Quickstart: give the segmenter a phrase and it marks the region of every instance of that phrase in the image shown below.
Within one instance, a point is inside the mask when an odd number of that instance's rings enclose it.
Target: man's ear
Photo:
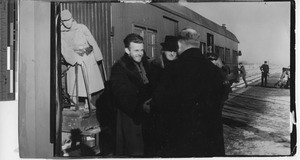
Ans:
[[[130,52],[128,48],[125,48],[125,52],[129,55]]]

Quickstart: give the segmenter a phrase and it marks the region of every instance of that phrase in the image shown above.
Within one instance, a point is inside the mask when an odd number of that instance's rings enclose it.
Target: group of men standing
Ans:
[[[112,98],[114,102],[114,106],[117,110],[116,131],[116,145],[115,156],[143,157],[194,157],[225,156],[223,133],[222,118],[222,109],[224,101],[225,88],[224,84],[225,78],[220,68],[215,65],[202,54],[198,47],[200,35],[194,29],[186,28],[181,31],[177,37],[173,36],[168,37],[171,42],[162,43],[164,59],[159,67],[149,60],[144,51],[144,42],[141,36],[133,33],[126,36],[124,40],[124,55],[112,66],[110,79]],[[93,71],[101,73],[96,63],[102,59],[101,52],[90,32],[84,25],[77,24],[68,10],[64,10],[61,15],[62,25],[62,52],[65,59],[72,67],[76,64],[80,65],[82,69],[79,73],[82,74],[83,79],[79,79],[79,83],[83,84],[79,92],[81,96],[88,97],[104,88],[102,77]],[[74,81],[69,84],[69,94],[74,95]],[[70,76],[79,71],[72,68]],[[67,80],[75,80],[71,77]]]
[[[194,30],[189,28],[182,30],[179,34],[177,42],[178,46],[178,59],[173,63],[165,67],[154,85],[151,81],[155,75],[151,74],[152,67],[147,58],[144,52],[143,38],[136,34],[130,34],[124,39],[125,53],[120,59],[112,68],[110,81],[112,85],[112,90],[118,111],[117,116],[117,134],[116,155],[125,156],[141,156],[184,157],[219,156],[225,155],[224,146],[222,122],[222,112],[223,84],[224,79],[220,69],[203,56],[198,48],[199,44],[199,34]],[[153,116],[157,117],[155,126],[143,126],[147,121],[149,116]],[[147,144],[157,142],[149,147]],[[152,150],[157,152],[148,152],[147,149]],[[148,133],[143,132],[145,127]],[[157,134],[156,136],[150,135]]]

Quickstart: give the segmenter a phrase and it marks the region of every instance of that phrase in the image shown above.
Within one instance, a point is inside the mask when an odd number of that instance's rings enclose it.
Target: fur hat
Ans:
[[[178,48],[178,38],[175,36],[165,36],[165,40],[162,44],[161,42],[162,50],[167,51],[173,51],[177,52]]]
[[[68,20],[72,18],[72,15],[69,10],[66,9],[66,10],[61,11],[61,20],[64,21]]]

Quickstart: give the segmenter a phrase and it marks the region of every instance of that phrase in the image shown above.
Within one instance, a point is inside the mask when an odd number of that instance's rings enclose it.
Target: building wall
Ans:
[[[232,49],[238,51],[238,43],[226,37],[200,25],[196,23],[179,16],[173,14],[166,10],[160,8],[154,5],[146,4],[132,4],[112,3],[112,27],[114,28],[113,47],[114,50],[113,55],[113,60],[115,61],[124,54],[124,49],[123,40],[127,34],[132,33],[132,28],[134,24],[136,24],[147,27],[157,30],[157,54],[160,54],[160,50],[161,48],[160,43],[164,41],[164,39],[166,32],[163,25],[164,17],[166,17],[178,21],[178,31],[182,30],[183,28],[190,27],[195,29],[200,35],[200,41],[207,44],[207,33],[214,35],[214,44],[221,47],[228,48],[232,51]]]
[[[50,2],[36,1],[20,1],[19,10],[20,36],[19,47],[19,72],[19,140],[19,146],[20,156],[23,158],[45,158],[53,156],[53,146],[50,142],[50,53]]]

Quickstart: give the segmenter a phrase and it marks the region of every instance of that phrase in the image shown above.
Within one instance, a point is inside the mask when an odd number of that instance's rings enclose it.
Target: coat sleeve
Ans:
[[[119,109],[130,117],[134,119],[137,115],[137,112],[139,108],[138,105],[138,94],[135,88],[135,87],[130,81],[127,75],[126,74],[125,70],[121,65],[117,64],[113,66],[111,73],[111,82],[112,92],[116,106]]]
[[[84,25],[82,25],[82,29],[84,34],[86,38],[88,43],[93,47],[94,56],[96,60],[97,61],[101,61],[103,58],[102,53],[96,41],[88,28]]]
[[[75,65],[79,58],[82,58],[76,53],[75,53],[73,49],[62,39],[61,42],[61,52],[63,56],[67,63],[72,64],[70,65]]]

